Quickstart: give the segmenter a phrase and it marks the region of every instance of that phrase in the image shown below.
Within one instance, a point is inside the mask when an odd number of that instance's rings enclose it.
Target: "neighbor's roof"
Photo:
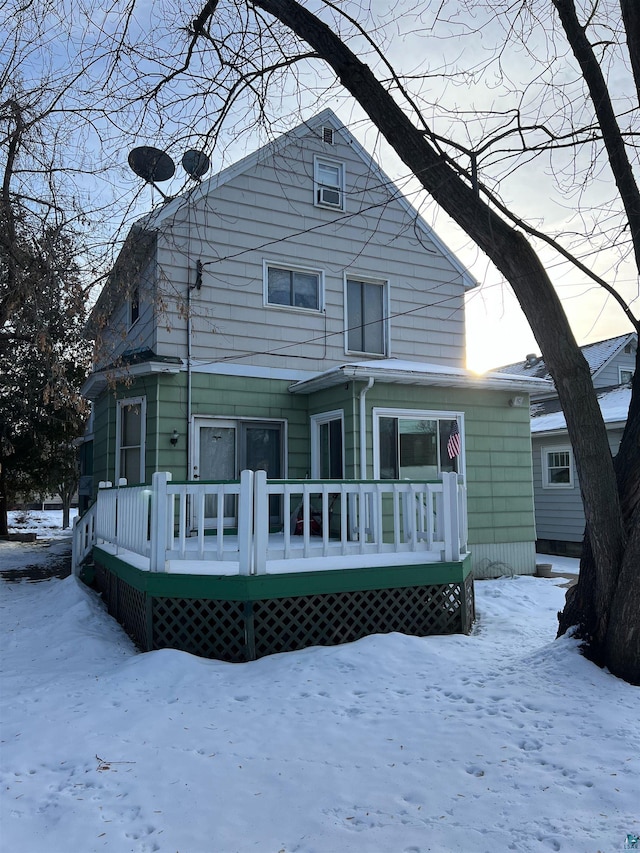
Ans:
[[[631,332],[624,335],[582,346],[581,350],[590,368],[592,377],[600,370],[625,346],[630,342],[637,341],[637,335]],[[497,368],[498,372],[534,378],[552,379],[542,357],[533,355],[526,357],[523,361]]]
[[[624,385],[598,393],[598,401],[605,424],[611,427],[618,426],[622,427],[626,423],[631,397],[631,387]],[[566,419],[556,400],[549,403],[533,404],[531,411],[531,430],[532,434],[548,433],[566,431]]]
[[[516,377],[499,373],[475,374],[463,368],[389,358],[369,361],[345,363],[318,374],[312,378],[299,381],[289,386],[289,392],[307,394],[338,385],[348,381],[373,379],[384,383],[472,388],[482,390],[499,390],[532,393],[544,391],[553,386],[547,380],[527,377]]]

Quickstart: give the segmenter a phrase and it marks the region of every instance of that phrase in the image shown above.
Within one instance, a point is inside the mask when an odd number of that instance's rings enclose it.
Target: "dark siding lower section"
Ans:
[[[397,632],[418,636],[470,632],[475,616],[473,577],[471,573],[459,581],[418,586],[303,595],[281,598],[240,601],[197,598],[156,596],[137,589],[106,567],[95,564],[95,584],[102,594],[111,615],[118,620],[142,651],[171,648],[210,658],[231,662],[243,662],[276,653],[296,650],[316,645],[327,646],[350,642],[371,634]]]

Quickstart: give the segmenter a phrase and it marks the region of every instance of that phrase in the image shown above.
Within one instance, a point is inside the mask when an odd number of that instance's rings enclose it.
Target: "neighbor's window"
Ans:
[[[320,311],[322,306],[322,274],[318,271],[282,267],[265,263],[265,279],[266,301],[268,305],[285,306]]]
[[[544,488],[573,488],[573,476],[572,451],[570,447],[554,447],[552,448],[542,448],[542,484]]]
[[[387,282],[352,279],[347,279],[346,286],[347,322],[347,341],[346,348],[348,352],[358,352],[383,355],[387,353],[386,307],[387,299]]]
[[[144,483],[145,479],[144,458],[146,411],[146,401],[144,397],[117,401],[116,450],[116,482],[121,478],[126,477],[128,484],[139,483]]]
[[[314,198],[316,206],[336,208],[341,211],[345,209],[345,177],[344,164],[331,160],[316,157],[314,161]]]
[[[378,470],[375,475],[382,479],[435,479],[443,472],[461,472],[461,429],[457,416],[445,414],[432,415],[423,412],[397,414],[383,410],[374,412],[374,427],[378,450]]]
[[[632,369],[619,368],[619,384],[627,384],[631,382],[633,378],[634,372]]]

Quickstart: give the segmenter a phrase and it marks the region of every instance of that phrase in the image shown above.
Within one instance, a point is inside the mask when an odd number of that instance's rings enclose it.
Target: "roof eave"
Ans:
[[[81,390],[82,395],[89,400],[96,400],[109,384],[127,378],[134,378],[156,374],[178,374],[183,368],[182,362],[170,363],[152,360],[141,363],[114,368],[108,368],[92,373],[85,382]]]
[[[294,394],[309,394],[330,388],[348,381],[367,381],[371,378],[384,383],[417,385],[484,390],[517,391],[530,394],[549,385],[547,380],[535,380],[492,374],[479,376],[466,371],[447,373],[370,367],[347,364],[321,374],[311,379],[299,381],[289,386],[289,391]]]

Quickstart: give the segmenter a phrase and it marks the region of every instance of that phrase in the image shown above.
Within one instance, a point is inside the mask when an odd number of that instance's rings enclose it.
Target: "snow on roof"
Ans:
[[[598,394],[598,400],[605,424],[626,423],[631,397],[631,388],[627,386],[620,386]],[[531,432],[535,434],[560,430],[566,430],[566,420],[563,411],[545,412],[544,407],[540,407],[543,413],[537,415],[535,405],[532,409],[531,426]]]
[[[592,377],[601,368],[631,339],[636,337],[634,333],[627,334],[582,346],[581,350],[589,365]],[[551,379],[544,360],[541,356],[530,354],[523,361],[497,368],[499,372],[522,376]]]
[[[380,381],[401,384],[430,385],[445,385],[451,387],[461,387],[521,391],[528,393],[544,391],[551,387],[550,383],[544,380],[511,376],[506,374],[494,373],[479,375],[460,367],[390,358],[365,361],[344,363],[322,372],[311,378],[294,383],[288,389],[293,393],[310,393],[337,385],[347,380],[365,380],[372,378]]]

